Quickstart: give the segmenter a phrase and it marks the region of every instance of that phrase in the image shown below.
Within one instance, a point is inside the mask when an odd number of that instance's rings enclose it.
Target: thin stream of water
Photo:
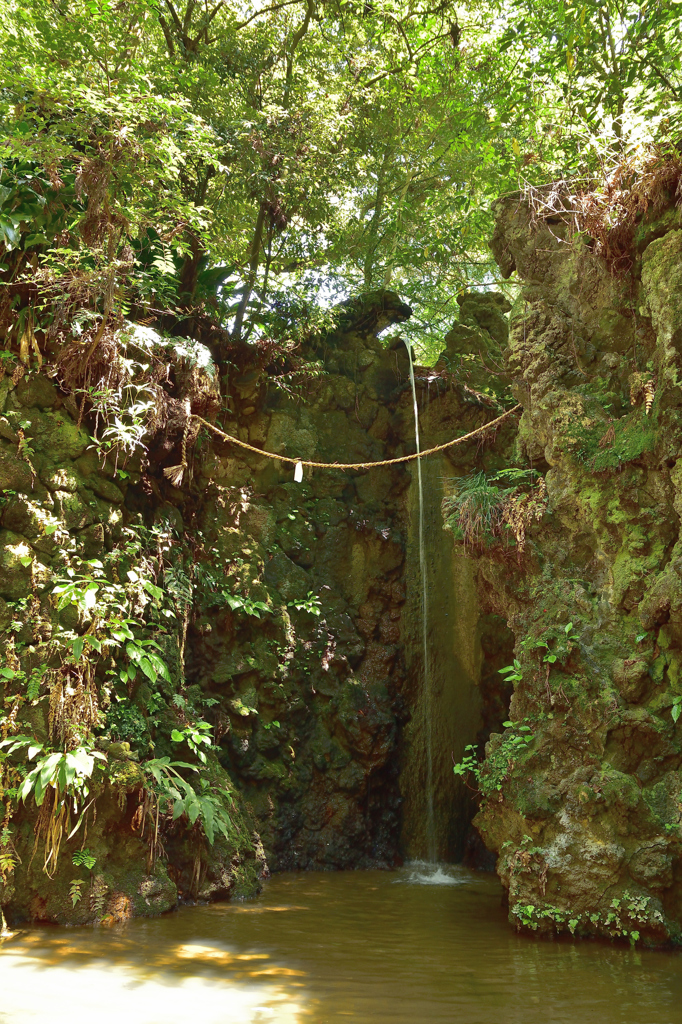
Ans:
[[[436,863],[437,857],[434,808],[432,700],[432,689],[428,647],[428,590],[424,522],[423,484],[421,458],[416,459],[417,468],[418,496],[418,532],[421,598],[422,645],[424,688],[422,705],[423,709],[427,772],[426,799],[426,824],[427,858],[430,863]],[[413,401],[416,452],[420,454],[419,416],[412,353],[410,344],[406,343],[409,362],[409,370]]]

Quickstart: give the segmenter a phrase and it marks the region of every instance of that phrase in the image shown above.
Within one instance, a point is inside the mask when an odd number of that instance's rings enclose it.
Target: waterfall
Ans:
[[[418,494],[418,536],[421,591],[422,653],[423,662],[424,710],[427,773],[426,788],[426,832],[428,861],[434,864],[437,860],[437,853],[434,808],[433,737],[433,712],[432,689],[428,641],[428,587],[425,542],[422,469],[421,458],[416,459],[417,470]],[[409,361],[409,370],[413,401],[416,452],[420,454],[419,416],[411,345],[406,342]]]

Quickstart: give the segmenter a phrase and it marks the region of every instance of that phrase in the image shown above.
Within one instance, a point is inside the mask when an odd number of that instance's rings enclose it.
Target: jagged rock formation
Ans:
[[[682,411],[682,234],[678,210],[642,218],[633,234],[629,272],[616,277],[584,240],[570,238],[568,224],[554,214],[532,211],[519,197],[500,202],[493,250],[505,276],[516,270],[524,286],[513,308],[507,366],[523,409],[517,444],[518,466],[533,464],[544,476],[548,504],[540,522],[529,522],[524,552],[492,537],[477,550],[479,590],[485,609],[507,618],[517,640],[509,729],[490,738],[481,774],[483,801],[475,822],[487,845],[498,854],[498,871],[509,896],[510,920],[525,928],[640,938],[649,942],[678,941],[682,932],[681,876],[682,739],[679,712],[682,703],[679,449]]]

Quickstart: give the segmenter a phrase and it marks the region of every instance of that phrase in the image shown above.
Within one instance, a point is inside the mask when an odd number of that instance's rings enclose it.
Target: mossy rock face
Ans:
[[[15,601],[25,598],[30,592],[32,550],[26,538],[9,530],[0,530],[0,592],[4,598]]]
[[[99,555],[98,572],[131,518],[122,489],[112,482],[113,468],[84,453],[91,442],[87,430],[75,423],[54,383],[33,373],[14,387],[6,377],[0,391],[6,415],[0,422],[0,482],[5,492],[0,503],[0,614],[3,684],[24,699],[5,705],[5,714],[15,706],[18,718],[9,720],[9,733],[26,733],[49,749],[61,745],[48,710],[51,690],[64,678],[64,630],[68,644],[88,626],[74,604],[58,610],[52,591],[68,565],[88,573],[83,560]],[[182,897],[227,898],[237,887],[243,896],[257,892],[267,868],[255,827],[232,783],[215,761],[201,769],[230,803],[231,838],[218,837],[212,847],[198,827],[192,830],[188,821],[171,821],[170,811],[162,819],[169,850],[151,849],[149,825],[141,836],[141,814],[149,779],[140,764],[138,751],[125,740],[113,743],[106,735],[97,737],[98,752],[108,751],[105,770],[100,759],[90,783],[86,843],[89,863],[82,860],[83,827],[70,839],[63,837],[58,855],[45,845],[44,818],[30,797],[16,806],[12,766],[0,792],[0,820],[11,800],[11,847],[2,847],[17,863],[0,880],[0,906],[10,926],[39,921],[67,924],[109,923],[140,915],[153,916],[174,908]],[[173,699],[185,685],[177,636],[163,632],[157,647],[169,670],[171,682],[163,681],[153,699],[165,702],[158,712],[170,731],[180,724]],[[172,524],[175,537],[184,535],[183,517],[177,509],[162,501],[151,511]],[[94,680],[104,714],[98,732],[105,730],[106,705],[104,665],[100,665]],[[134,545],[120,564],[122,577],[137,564]],[[180,545],[173,562],[183,581],[185,549]],[[25,430],[25,459],[17,457],[18,429]],[[116,558],[108,561],[108,583],[119,580]],[[143,758],[153,754],[148,742],[140,742]],[[42,675],[30,684],[30,670],[37,665]],[[16,655],[27,670],[25,679],[17,670]],[[135,719],[136,727],[146,729],[142,712]],[[38,685],[36,700],[29,697],[29,685]],[[177,748],[157,753],[177,756]]]
[[[55,610],[45,562],[62,578],[61,550],[102,562],[109,581],[125,581],[137,563],[131,553],[111,563],[111,547],[123,538],[134,511],[143,511],[147,528],[163,520],[173,533],[167,577],[177,586],[180,631],[188,580],[194,579],[184,636],[170,628],[158,649],[172,677],[155,688],[139,686],[139,714],[129,708],[127,717],[105,708],[119,731],[114,735],[104,725],[96,742],[108,759],[97,798],[97,819],[88,823],[88,847],[96,862],[90,870],[74,863],[78,839],[64,844],[54,878],[43,873],[40,850],[28,872],[37,812],[30,800],[15,816],[17,850],[23,858],[0,894],[7,920],[88,923],[163,912],[184,899],[222,899],[256,893],[271,864],[280,868],[387,866],[398,858],[400,795],[397,780],[399,718],[405,714],[397,695],[405,676],[398,648],[400,611],[404,604],[404,513],[410,476],[401,466],[348,478],[336,473],[317,473],[298,485],[290,467],[216,448],[197,461],[191,501],[182,491],[170,491],[159,466],[150,466],[144,491],[132,470],[125,483],[113,482],[113,465],[101,466],[91,450],[86,422],[79,429],[57,389],[30,378],[21,390],[5,388],[7,451],[16,452],[17,427],[24,423],[37,480],[26,463],[8,481],[2,549],[7,562],[2,578],[9,600],[41,601],[41,616],[14,639],[29,645],[38,629],[83,632],[84,623],[74,606]],[[226,428],[268,449],[332,460],[373,460],[398,454],[412,430],[411,401],[400,375],[407,368],[406,353],[385,351],[374,332],[410,312],[394,295],[370,298],[352,310],[354,329],[335,335],[325,353],[338,367],[306,404],[263,391],[256,368],[243,367],[231,399],[240,419]],[[223,792],[231,826],[229,838],[217,833],[213,845],[183,820],[162,822],[164,859],[151,857],[148,830],[140,837],[139,800],[145,784],[144,761],[150,756],[147,703],[155,701],[155,756],[196,762],[191,747],[168,739],[189,699],[215,724],[221,757],[201,769],[212,793]],[[22,721],[48,742],[47,723],[30,723],[28,711]],[[14,612],[4,604],[2,621],[10,625]],[[230,496],[245,488],[236,505]]]
[[[220,607],[216,584],[197,597],[203,612],[188,635],[187,675],[216,700],[229,723],[221,738],[221,761],[253,812],[271,869],[346,868],[393,865],[400,856],[399,726],[407,716],[402,695],[406,674],[400,623],[405,600],[407,500],[412,475],[402,465],[347,473],[305,470],[302,483],[293,482],[293,467],[231,452],[203,465],[219,487],[240,487],[249,478],[249,492],[239,507],[206,496],[198,521],[216,578],[229,580],[229,589],[266,605],[257,618],[246,606]],[[327,374],[302,403],[276,392],[249,396],[241,424],[263,449],[333,462],[376,462],[405,452],[415,433],[405,344],[387,350],[375,335],[390,322],[397,323],[410,313],[396,295],[371,295],[346,305],[347,318],[331,336],[311,344],[309,355],[323,359]],[[438,421],[438,441],[451,436],[462,407],[459,393],[451,392]],[[246,403],[245,382],[236,382],[235,407]]]
[[[665,355],[673,361],[682,348],[682,299],[680,294],[682,287],[682,228],[678,228],[651,242],[644,251],[642,259],[642,280],[645,290],[647,306],[660,343],[664,349]]]
[[[42,410],[51,408],[58,402],[58,392],[52,383],[41,373],[32,373],[23,377],[18,383],[14,392],[16,398],[21,405],[28,408],[33,407]]]
[[[503,347],[508,343],[509,325],[506,315],[511,308],[511,304],[503,294],[495,292],[469,292],[457,297],[457,301],[460,308],[460,323],[487,332],[498,346]]]
[[[628,312],[628,284],[610,276],[606,267],[579,246],[557,241],[556,231],[516,201],[500,202],[493,249],[505,275],[516,268],[525,286],[512,314],[509,363],[524,412],[519,431],[520,448],[544,471],[549,504],[540,523],[529,527],[524,556],[513,566],[493,546],[477,562],[481,599],[507,619],[516,637],[517,668],[506,731],[491,738],[481,776],[484,798],[475,822],[489,848],[497,852],[497,870],[509,894],[510,922],[529,931],[566,931],[653,943],[682,941],[682,821],[678,802],[682,764],[682,594],[681,479],[678,467],[682,398],[678,383],[682,337],[682,232],[675,217],[667,220],[668,231],[648,244],[632,268],[633,289],[641,271],[640,309],[634,319]]]
[[[91,443],[91,439],[85,428],[76,424],[64,408],[55,411],[23,406],[11,393],[6,410],[6,417],[12,429],[16,432],[20,426],[29,444],[36,455],[39,462],[45,461],[57,467],[62,467],[82,455]]]
[[[28,463],[18,457],[16,444],[12,446],[5,441],[0,441],[0,491],[7,491],[30,492],[34,478]]]

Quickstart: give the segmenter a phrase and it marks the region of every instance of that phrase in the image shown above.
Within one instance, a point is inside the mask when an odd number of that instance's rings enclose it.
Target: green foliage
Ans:
[[[644,411],[638,410],[618,420],[613,420],[607,425],[602,421],[587,426],[577,417],[568,429],[568,436],[576,458],[584,465],[594,472],[615,471],[625,463],[637,460],[654,448],[657,438],[657,424],[655,415],[647,416]]]
[[[31,445],[32,438],[26,436],[24,432],[32,426],[28,421],[21,421],[20,424],[18,447],[18,457],[24,461],[31,465],[31,458],[35,456],[35,450]]]
[[[92,776],[97,759],[107,760],[102,753],[86,746],[81,746],[72,751],[47,751],[31,737],[18,735],[0,742],[0,749],[7,747],[5,756],[9,757],[20,750],[25,750],[28,761],[32,760],[39,754],[43,755],[26,775],[19,789],[19,799],[25,802],[32,795],[37,806],[41,806],[48,791],[53,789],[55,805],[60,806],[68,800],[72,800],[74,813],[82,806],[89,793],[88,781]],[[79,827],[82,818],[82,814],[74,831]]]
[[[86,884],[85,880],[81,879],[73,879],[69,886],[69,898],[71,899],[73,908],[81,900],[82,896],[82,891],[81,893],[82,886]]]
[[[103,915],[106,903],[106,899],[108,888],[102,876],[100,875],[93,878],[91,886],[90,905],[96,920],[100,920]]]
[[[484,546],[494,539],[503,538],[507,544],[518,544],[520,552],[523,548],[526,527],[544,508],[545,499],[544,480],[536,471],[511,467],[490,475],[482,471],[469,474],[453,481],[453,493],[444,499],[441,507],[446,527],[452,531],[456,538],[471,546]]]
[[[260,601],[255,601],[245,596],[237,594],[227,594],[221,591],[221,596],[224,597],[225,603],[234,611],[242,611],[246,614],[260,619],[260,612],[271,612],[272,609],[264,602]]]
[[[287,607],[292,607],[297,611],[301,611],[317,617],[321,616],[321,601],[320,597],[310,590],[304,599],[296,599],[287,603]]]
[[[99,435],[93,436],[93,446],[102,462],[109,454],[123,453],[128,458],[140,450],[145,451],[144,439],[157,404],[158,390],[143,380],[139,383],[131,382],[115,389],[99,390],[89,388],[86,392],[96,417],[101,418],[108,424]],[[141,366],[142,373],[148,370],[148,366]]]
[[[478,472],[460,478],[454,482],[454,493],[443,500],[442,508],[446,525],[458,538],[470,545],[480,545],[490,538],[499,537],[504,530],[504,497],[508,491],[495,485],[484,472]]]
[[[538,906],[531,904],[516,903],[510,911],[522,926],[534,931],[538,929],[543,921],[552,921],[561,931],[563,926],[567,925],[572,935],[581,918],[569,919],[569,914],[562,911],[556,906],[549,904]]]
[[[91,871],[96,863],[97,859],[90,852],[88,848],[84,848],[74,852],[72,856],[72,862],[75,867],[83,866]]]
[[[465,777],[472,773],[478,782],[480,777],[480,767],[478,759],[476,755],[477,745],[470,744],[465,747],[465,752],[462,760],[453,766],[453,771],[456,776]]]
[[[83,823],[86,813],[94,801],[91,795],[90,782],[98,761],[106,761],[105,756],[88,745],[80,745],[72,750],[49,750],[29,736],[17,735],[0,742],[0,763],[16,754],[24,754],[29,762],[37,758],[35,766],[26,772],[18,790],[18,799],[25,802],[32,796],[37,807],[41,807],[48,797],[49,818],[46,830],[44,870],[52,877],[56,871],[60,845],[63,835],[70,839],[77,833]]]
[[[43,699],[40,693],[74,683],[56,705],[65,707],[65,719],[50,721],[50,745],[23,731],[0,743],[0,769],[5,794],[46,809],[39,829],[45,840],[45,869],[51,876],[56,869],[60,843],[80,830],[109,776],[102,770],[93,789],[96,766],[106,761],[106,754],[94,749],[94,731],[103,727],[102,713],[90,699],[96,695],[105,706],[109,736],[137,745],[143,754],[153,749],[157,731],[162,727],[161,742],[170,743],[174,719],[158,686],[172,688],[172,677],[165,659],[168,623],[177,628],[176,612],[192,594],[191,582],[171,572],[169,588],[157,585],[164,582],[164,568],[158,553],[168,549],[170,534],[162,525],[148,531],[132,525],[122,530],[119,545],[100,559],[83,560],[67,549],[62,555],[61,573],[52,582],[55,613],[77,612],[77,629],[67,629],[55,618],[49,645],[12,645],[10,662],[0,669],[5,688],[6,715],[1,719],[4,731],[15,732],[17,710]],[[211,748],[210,725],[202,721],[190,702],[182,699],[182,739],[198,762],[206,765]],[[202,780],[196,787],[200,824],[206,820],[207,836],[227,827],[225,817],[215,808]],[[180,817],[197,822],[190,785],[176,780],[186,809]],[[16,604],[17,629],[22,629],[32,607],[30,599]],[[82,706],[71,695],[82,693]]]
[[[209,350],[197,340],[179,337],[166,338],[151,328],[125,320],[115,332],[115,356],[106,376],[96,385],[74,389],[88,401],[95,426],[92,446],[104,464],[107,458],[113,459],[119,477],[125,473],[117,466],[121,455],[125,464],[132,457],[146,451],[145,440],[163,408],[163,391],[158,381],[167,375],[169,363],[187,371],[202,370],[210,379],[215,379],[215,367]],[[77,316],[71,326],[73,332],[80,335],[82,328]]]
[[[203,764],[207,764],[207,756],[204,748],[212,749],[213,743],[211,738],[212,726],[208,723],[204,721],[198,721],[185,727],[181,730],[175,729],[171,731],[171,738],[173,742],[180,743],[186,743],[191,751],[194,753]]]
[[[9,811],[5,811],[5,820],[0,825],[0,875],[4,880],[8,874],[12,872],[18,862],[18,857],[12,841],[12,837],[13,831],[9,824]]]
[[[590,147],[616,148],[624,146],[628,137],[644,139],[653,131],[679,128],[681,89],[679,57],[674,48],[682,26],[682,16],[676,4],[661,4],[651,8],[647,5],[596,0],[568,2],[557,5],[548,1],[513,0],[506,7],[507,20],[501,41],[503,51],[519,53],[531,38],[535,48],[534,82],[546,82],[550,102],[564,98],[566,124],[573,120],[574,130],[582,132]],[[524,93],[520,82],[511,79],[509,102],[531,105],[533,94]],[[569,140],[563,140],[565,163],[569,166],[575,155]],[[640,118],[649,118],[649,124],[637,123]],[[556,125],[548,125],[548,131],[554,133]]]
[[[352,291],[392,286],[404,293],[416,311],[406,330],[424,351],[433,348],[455,315],[457,293],[473,281],[488,281],[492,265],[485,247],[491,198],[517,187],[520,178],[535,185],[566,175],[600,173],[636,147],[676,138],[680,123],[679,12],[677,4],[555,3],[523,0],[462,6],[397,2],[323,4],[313,0],[234,9],[230,5],[135,1],[126,7],[75,0],[58,7],[46,0],[29,5],[2,3],[0,47],[4,91],[0,117],[5,145],[0,180],[0,238],[12,273],[16,256],[29,252],[41,272],[41,309],[51,318],[45,299],[77,284],[89,307],[124,317],[134,305],[181,316],[190,308],[209,312],[236,339],[277,339],[288,348],[328,327],[328,304]],[[111,443],[139,443],[123,418]]]
[[[232,823],[226,808],[226,801],[230,796],[229,792],[217,786],[212,787],[208,780],[200,778],[196,787],[182,777],[178,769],[197,771],[196,767],[183,762],[172,761],[167,757],[147,761],[141,766],[148,780],[148,787],[154,794],[161,810],[172,814],[173,822],[185,816],[191,826],[199,822],[209,843],[213,845],[217,831],[229,840],[233,833]]]
[[[0,668],[0,680],[11,682],[14,689],[26,690],[22,697],[25,702],[34,704],[40,699],[40,692],[48,672],[48,668],[45,663],[41,663],[30,669],[29,676],[22,668],[12,668],[5,666]],[[5,722],[4,718],[0,717],[0,726]]]
[[[72,637],[70,644],[71,657],[77,662],[85,656],[112,654],[121,661],[115,673],[123,683],[134,682],[138,669],[154,684],[160,678],[171,682],[168,667],[158,653],[162,649],[156,639],[140,636],[145,624],[129,615],[134,607],[148,605],[150,601],[160,608],[165,598],[163,590],[134,570],[127,570],[128,586],[108,579],[103,564],[98,558],[81,563],[88,572],[78,572],[72,567],[67,568],[66,577],[58,578],[52,592],[57,598],[57,611],[70,605],[77,608],[80,618],[91,624],[86,633]]]
[[[233,592],[231,588],[230,569],[241,567],[239,563],[243,564],[242,559],[231,566],[223,562],[197,562],[194,567],[197,591],[209,607],[223,607],[227,605],[232,611],[240,612],[260,619],[262,613],[269,613],[273,610],[265,601],[255,600],[244,594]]]
[[[551,627],[543,632],[539,637],[530,635],[523,637],[519,643],[519,649],[529,655],[539,655],[542,663],[547,665],[562,664],[568,660],[580,638],[574,630],[574,622],[570,622],[563,626],[559,625]]]
[[[0,0],[0,129],[0,273],[12,306],[5,311],[2,369],[9,374],[59,353],[58,379],[83,403],[96,452],[111,475],[130,480],[153,430],[178,420],[166,413],[204,380],[208,409],[237,346],[249,342],[274,386],[295,396],[324,371],[295,349],[338,325],[332,304],[361,289],[396,288],[415,309],[404,333],[425,352],[435,351],[455,316],[459,291],[497,278],[488,249],[491,200],[500,193],[577,173],[610,196],[614,169],[635,168],[653,140],[663,148],[680,133],[679,6],[513,0],[509,4],[431,5],[395,0],[324,5],[316,0],[264,5],[135,0],[123,6],[99,0],[36,0],[31,5]],[[97,695],[112,736],[144,744],[183,742],[200,765],[211,763],[210,727],[197,707],[177,701],[189,609],[196,598],[256,619],[271,611],[271,603],[239,564],[216,566],[203,551],[188,570],[168,553],[176,542],[170,529],[110,526],[115,548],[100,559],[79,560],[57,515],[43,525],[60,549],[51,585],[57,613],[50,641],[29,642],[33,595],[8,603],[18,663],[6,662],[3,733],[29,729],[26,709],[60,684]],[[99,759],[92,738],[103,724],[72,709],[68,731],[44,744],[20,732],[0,748],[11,789],[43,806],[49,797],[63,826],[71,813],[81,822]],[[537,482],[524,469],[460,479],[445,509],[449,526],[469,544],[510,535],[504,506]],[[158,759],[141,765],[157,806],[214,836],[229,831],[229,818],[203,775],[187,780],[198,766]],[[578,459],[592,470],[613,469],[652,450],[656,424],[637,411],[608,425],[577,426],[569,438]],[[523,723],[506,734],[479,770],[469,749],[462,763],[492,792],[499,790],[512,760],[528,752],[533,732]],[[548,666],[565,661],[578,638],[569,625],[528,640],[521,653]],[[17,433],[18,456],[33,468],[37,439],[26,420]],[[322,602],[312,592],[289,607],[319,618]],[[53,816],[46,863],[53,869],[58,848]],[[524,671],[517,660],[502,673],[518,683]],[[106,886],[98,881],[91,898],[100,913]],[[141,324],[151,318],[169,331],[168,339]],[[232,705],[242,715],[256,714],[245,698]],[[26,568],[36,563],[29,546],[19,557]]]
[[[473,775],[478,784],[480,793],[486,797],[501,791],[505,780],[509,773],[513,763],[527,752],[534,739],[532,727],[524,720],[518,724],[510,721],[502,723],[506,731],[503,737],[494,737],[486,751],[486,759],[482,762],[478,761],[475,745],[468,745],[465,749],[465,757],[453,767],[454,775],[461,776]]]
[[[502,668],[497,671],[503,676],[505,683],[514,683],[522,681],[523,677],[523,672],[521,664],[518,659],[514,659],[513,664]]]
[[[106,712],[106,725],[107,731],[112,738],[119,741],[127,741],[135,749],[139,748],[143,749],[150,746],[150,724],[138,706],[126,696],[120,696],[114,695]],[[147,710],[150,706],[155,709],[156,702],[152,700],[147,703]]]
[[[540,905],[517,903],[511,908],[511,912],[523,927],[536,931],[543,921],[552,921],[560,932],[566,927],[573,935],[577,930],[587,935],[593,927],[597,926],[605,931],[613,938],[625,938],[634,946],[640,939],[642,926],[649,924],[660,925],[662,918],[661,912],[651,908],[651,897],[640,894],[634,894],[625,889],[620,897],[613,897],[606,911],[593,911],[573,916],[570,911],[563,911],[551,904]]]

